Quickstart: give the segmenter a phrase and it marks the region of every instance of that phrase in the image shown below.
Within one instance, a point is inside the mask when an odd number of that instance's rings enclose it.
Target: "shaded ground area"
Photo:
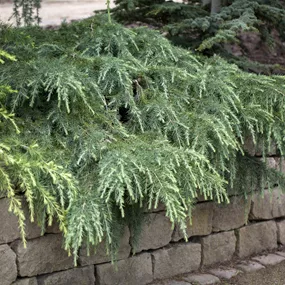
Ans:
[[[232,278],[232,280],[226,282],[222,282],[223,285],[285,285],[285,261],[275,266],[270,266],[264,269],[251,273],[241,274],[236,277]]]
[[[45,26],[54,25],[58,25],[64,20],[68,22],[72,20],[76,20],[85,18],[89,17],[93,15],[93,11],[97,10],[101,10],[106,8],[106,0],[94,0],[92,1],[83,1],[77,2],[73,1],[59,2],[43,2],[42,7],[40,11],[40,16],[42,20],[41,26]],[[10,3],[6,3],[4,4],[0,4],[0,20],[6,22],[12,23],[16,22],[13,19],[9,20],[9,19],[13,13],[13,5]]]

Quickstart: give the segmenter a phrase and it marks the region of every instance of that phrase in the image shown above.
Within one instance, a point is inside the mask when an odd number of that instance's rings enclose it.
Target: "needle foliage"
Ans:
[[[237,64],[245,70],[255,69],[262,70],[266,73],[269,66],[252,63],[243,58],[233,56],[228,50],[226,44],[239,44],[241,35],[245,32],[257,33],[270,51],[276,46],[276,39],[273,35],[273,32],[277,33],[280,40],[284,42],[285,36],[285,16],[284,1],[272,0],[227,0],[221,1],[222,5],[221,9],[218,13],[210,14],[210,5],[203,5],[203,1],[199,1],[191,0],[180,3],[170,1],[124,0],[116,0],[117,6],[114,10],[114,15],[118,21],[125,23],[137,21],[150,24],[155,27],[164,31],[169,39],[177,45],[189,48],[203,54],[210,56],[217,54]]]
[[[78,250],[83,243],[96,245],[105,238],[110,253],[115,253],[120,235],[127,224],[134,233],[142,212],[157,206],[160,201],[165,205],[167,215],[173,224],[179,224],[182,231],[186,226],[185,222],[198,195],[215,199],[218,203],[227,202],[229,193],[247,194],[249,190],[261,190],[267,185],[277,183],[284,186],[284,176],[276,171],[267,168],[265,163],[250,157],[243,149],[244,139],[250,135],[256,143],[261,141],[265,154],[273,139],[277,144],[280,154],[284,153],[285,108],[284,95],[284,76],[270,77],[246,73],[217,56],[210,58],[199,57],[184,49],[174,46],[158,32],[147,28],[128,29],[103,16],[96,17],[69,25],[62,25],[58,30],[44,30],[38,27],[13,28],[2,25],[0,32],[0,47],[4,56],[10,53],[13,57],[0,66],[1,104],[1,121],[0,169],[1,173],[0,188],[11,200],[11,208],[18,216],[24,234],[23,215],[16,194],[24,195],[29,205],[31,214],[44,227],[47,217],[50,224],[54,218],[59,221],[65,237],[65,248],[73,252],[76,262]],[[237,179],[241,173],[243,180]]]

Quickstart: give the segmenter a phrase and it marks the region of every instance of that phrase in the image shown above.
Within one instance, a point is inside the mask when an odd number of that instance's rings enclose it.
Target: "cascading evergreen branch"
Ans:
[[[218,57],[208,59],[195,56],[188,51],[174,46],[157,32],[146,28],[128,29],[114,22],[110,23],[105,16],[97,16],[91,19],[69,25],[63,25],[57,30],[43,30],[39,27],[17,28],[1,26],[0,47],[6,52],[15,56],[18,61],[8,61],[0,68],[0,84],[18,91],[4,96],[5,107],[15,113],[14,120],[21,132],[18,136],[10,132],[1,135],[6,141],[17,140],[14,144],[18,163],[4,168],[11,171],[10,187],[25,195],[30,205],[30,209],[42,222],[47,214],[61,221],[64,232],[66,249],[73,252],[76,261],[79,248],[84,242],[95,246],[105,238],[109,253],[115,254],[120,235],[127,223],[133,233],[138,232],[137,227],[145,209],[156,207],[160,201],[166,208],[166,215],[183,230],[186,226],[185,222],[199,194],[223,203],[228,201],[228,191],[247,193],[248,189],[263,188],[263,183],[254,184],[257,180],[284,185],[284,176],[276,171],[267,169],[262,161],[249,163],[252,159],[243,152],[242,147],[245,136],[251,135],[256,141],[261,138],[265,149],[269,149],[272,139],[277,143],[280,153],[284,154],[284,77],[279,76],[269,77],[245,73]],[[237,184],[237,178],[242,171],[244,180]],[[7,189],[0,179],[0,190]],[[23,147],[38,144],[36,154],[33,147]],[[238,167],[244,162],[245,167]]]
[[[205,53],[209,55],[218,54],[228,59],[233,60],[242,67],[249,66],[249,62],[240,58],[235,58],[225,50],[225,43],[235,43],[239,42],[239,37],[242,32],[250,31],[258,33],[262,36],[262,40],[267,43],[269,47],[274,46],[275,41],[271,34],[271,30],[277,30],[281,39],[285,39],[285,10],[283,1],[273,0],[240,0],[222,1],[224,4],[219,13],[210,14],[209,6],[202,3],[212,1],[184,1],[184,3],[179,3],[164,1],[154,1],[150,2],[146,0],[116,0],[117,7],[113,9],[115,18],[122,23],[129,22],[140,21],[144,23],[149,23],[159,28],[167,31],[169,39],[174,43],[180,46],[189,47],[193,50]],[[266,68],[264,65],[262,69]]]
[[[19,226],[22,238],[25,245],[25,219],[29,218],[32,222],[36,219],[43,230],[45,228],[46,218],[50,225],[54,218],[59,222],[62,231],[66,232],[65,214],[65,210],[71,202],[76,191],[76,182],[68,172],[61,166],[54,163],[51,159],[44,156],[36,142],[25,143],[21,138],[20,126],[16,124],[16,118],[5,107],[5,103],[8,96],[14,95],[18,92],[13,90],[8,86],[0,84],[0,132],[1,136],[0,149],[0,188],[1,196],[5,196],[9,198],[9,211],[13,212],[19,219]],[[18,194],[24,193],[30,212],[30,217],[25,217],[22,208],[22,200]],[[0,63],[4,64],[4,59],[16,61],[15,57],[0,49]]]

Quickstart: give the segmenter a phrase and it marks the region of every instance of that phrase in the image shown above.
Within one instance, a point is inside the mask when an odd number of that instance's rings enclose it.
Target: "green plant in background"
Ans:
[[[25,196],[30,207],[31,217],[35,216],[44,229],[46,217],[59,220],[65,237],[65,248],[73,253],[76,261],[79,248],[84,243],[95,246],[105,238],[108,250],[114,258],[120,237],[126,225],[130,227],[132,234],[138,233],[144,211],[157,206],[160,201],[165,205],[167,215],[173,224],[178,224],[183,232],[186,226],[186,220],[198,195],[214,199],[219,203],[228,201],[228,193],[248,195],[248,191],[261,190],[277,183],[284,188],[284,175],[272,169],[268,169],[266,163],[251,157],[243,151],[245,137],[251,136],[256,144],[261,140],[264,154],[270,147],[272,140],[276,141],[280,154],[284,154],[284,76],[265,76],[246,73],[217,56],[205,58],[173,45],[158,32],[147,28],[125,28],[104,15],[99,15],[87,20],[68,25],[64,24],[56,30],[44,30],[38,27],[14,28],[2,25],[0,29],[0,49],[15,56],[18,61],[8,61],[0,68],[0,86],[9,86],[17,92],[5,92],[2,102],[3,108],[14,114],[13,120],[21,134],[15,134],[15,124],[11,132],[2,135],[4,141],[12,149],[18,163],[4,163],[3,168],[9,178],[11,191]],[[1,191],[8,190],[5,185],[0,187]],[[19,214],[21,223],[24,218]],[[22,213],[19,207],[16,212]]]
[[[116,0],[117,6],[114,10],[114,15],[117,20],[124,23],[139,21],[150,24],[167,32],[167,36],[171,41],[177,45],[185,47],[207,55],[219,54],[225,58],[234,62],[246,70],[255,65],[246,59],[235,57],[229,53],[225,44],[239,43],[239,37],[242,32],[250,31],[261,35],[262,40],[270,47],[274,46],[275,40],[270,31],[277,30],[281,40],[285,38],[285,13],[283,1],[273,0],[252,0],[212,1],[212,12],[211,10],[210,1],[198,1],[192,0],[185,3],[179,3],[164,1],[153,1],[150,3],[144,0]],[[266,65],[256,64],[255,67],[266,71]]]

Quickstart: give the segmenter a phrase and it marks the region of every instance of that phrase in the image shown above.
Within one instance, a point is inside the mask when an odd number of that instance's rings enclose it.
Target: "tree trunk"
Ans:
[[[215,14],[220,12],[221,8],[221,0],[211,0],[211,14]]]

